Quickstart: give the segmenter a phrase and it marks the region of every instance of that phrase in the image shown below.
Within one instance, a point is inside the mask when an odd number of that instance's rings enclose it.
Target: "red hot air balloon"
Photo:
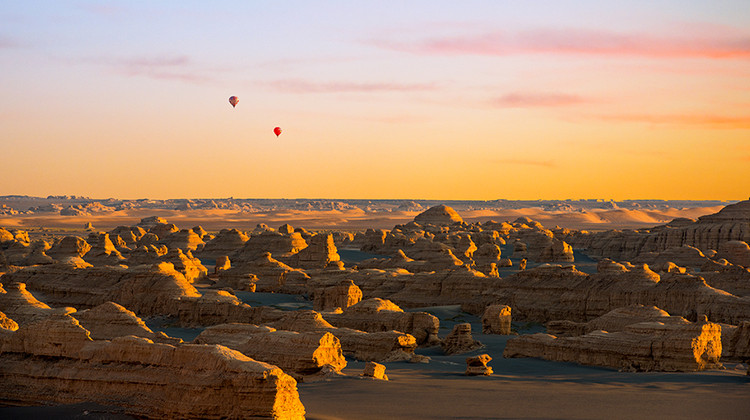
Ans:
[[[279,127],[275,127],[273,131],[276,135],[277,137],[282,133],[282,129]]]
[[[236,96],[232,96],[229,98],[229,102],[233,107],[234,108],[236,106],[239,101],[239,98]]]

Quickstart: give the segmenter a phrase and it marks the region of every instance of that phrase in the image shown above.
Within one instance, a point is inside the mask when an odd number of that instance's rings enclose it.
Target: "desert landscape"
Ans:
[[[313,420],[450,419],[749,419],[750,404],[750,0],[683,1],[504,0],[302,1],[57,0],[4,2],[0,10],[0,330],[0,419],[309,419]]]
[[[30,197],[2,196],[4,227],[0,231],[0,310],[2,314],[0,412],[6,418],[166,418],[567,418],[684,417],[744,418],[750,409],[747,397],[750,386],[750,203],[614,201],[457,202],[453,206],[417,201],[247,200],[97,200],[81,197]],[[556,224],[551,228],[522,213]]]

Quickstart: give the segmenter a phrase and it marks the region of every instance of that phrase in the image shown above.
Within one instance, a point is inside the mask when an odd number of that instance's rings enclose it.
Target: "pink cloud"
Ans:
[[[286,80],[278,80],[270,82],[270,85],[279,91],[291,93],[338,93],[361,92],[394,92],[425,91],[437,89],[436,83],[410,83],[406,84],[396,83],[374,83],[352,82],[314,82],[297,79],[288,79]]]
[[[435,38],[412,42],[405,42],[381,40],[371,42],[377,46],[388,49],[421,54],[450,55],[481,55],[502,56],[518,54],[556,54],[610,56],[641,56],[655,58],[695,57],[700,58],[750,58],[750,35],[739,35],[731,31],[700,36],[665,37],[647,34],[624,34],[604,31],[582,30],[536,30],[513,33],[509,32],[492,32],[470,36],[460,36]]]
[[[691,114],[683,115],[622,115],[600,116],[599,118],[604,120],[654,124],[657,125],[676,125],[699,126],[710,128],[723,129],[750,129],[750,117],[740,117],[703,114],[699,115]]]
[[[203,75],[200,71],[196,69],[189,57],[182,55],[178,56],[152,57],[139,57],[123,59],[116,59],[94,60],[110,66],[116,72],[128,76],[135,77],[139,76],[162,80],[175,80],[194,83],[206,82],[211,79]]]
[[[577,95],[564,94],[524,93],[511,93],[502,96],[491,101],[492,105],[499,107],[517,108],[534,107],[556,107],[572,105],[588,102],[585,98]]]

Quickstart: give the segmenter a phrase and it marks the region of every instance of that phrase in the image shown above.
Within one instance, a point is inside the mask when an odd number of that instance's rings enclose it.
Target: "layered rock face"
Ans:
[[[700,217],[697,221],[681,220],[676,220],[669,224],[648,229],[643,229],[636,231],[612,231],[590,234],[576,234],[565,240],[578,248],[585,248],[590,255],[622,260],[632,261],[641,254],[653,252],[660,252],[670,248],[686,245],[694,247],[704,252],[720,249],[723,244],[730,241],[739,241],[750,242],[750,200],[726,206],[716,214]]]
[[[553,335],[540,333],[518,337],[508,341],[503,355],[508,358],[517,357],[536,357],[548,360],[572,362],[587,365],[603,366],[629,371],[692,371],[722,367],[719,361],[722,352],[721,335],[721,325],[707,322],[692,323],[680,317],[666,317],[659,321],[645,322],[628,325],[622,331],[610,332],[599,330],[580,336],[572,337],[557,337]]]
[[[298,311],[286,313],[279,321],[268,324],[277,329],[302,332],[310,331],[317,332],[329,332],[340,340],[343,353],[358,360],[369,361],[387,362],[413,359],[417,344],[416,339],[411,335],[396,331],[386,331],[370,333],[348,328],[336,328],[328,322],[318,313],[314,311]]]
[[[338,253],[332,234],[318,234],[311,238],[309,246],[301,250],[289,258],[289,264],[295,267],[299,267],[307,269],[343,268],[343,264]]]
[[[466,360],[467,366],[465,374],[468,376],[490,376],[493,372],[492,368],[487,364],[493,359],[487,354],[477,355],[479,356],[468,357]]]
[[[10,283],[25,283],[30,291],[42,294],[46,302],[54,306],[72,306],[78,308],[90,308],[110,301],[118,303],[132,310],[141,316],[171,314],[177,313],[178,300],[187,297],[200,297],[197,291],[170,263],[162,263],[151,266],[140,266],[131,268],[115,267],[92,267],[84,265],[58,264],[30,267],[3,276],[3,281]]]
[[[723,258],[734,264],[749,268],[750,268],[750,247],[747,242],[739,241],[729,241],[722,244],[719,248],[716,257],[719,258]]]
[[[586,323],[578,323],[566,320],[555,321],[551,321],[546,324],[548,334],[559,336],[575,336],[584,334],[599,330],[603,330],[609,332],[614,332],[623,331],[626,326],[642,322],[660,322],[671,316],[666,312],[654,306],[647,306],[636,304],[625,307],[615,309]]]
[[[425,312],[405,312],[391,301],[377,298],[372,298],[360,302],[346,309],[341,313],[325,313],[325,319],[335,326],[370,332],[392,331],[393,330],[402,332],[412,335],[420,345],[430,345],[440,342],[437,336],[439,328],[439,320],[434,316]]]
[[[249,238],[246,234],[236,229],[222,229],[215,237],[207,242],[202,248],[198,254],[203,258],[216,258],[223,255],[230,256],[243,247]]]
[[[333,371],[341,371],[347,364],[344,358],[339,340],[329,332],[308,332],[278,331],[269,327],[260,327],[250,324],[222,324],[205,329],[193,342],[199,344],[220,344],[236,350],[256,360],[272,364],[280,367],[286,372],[302,375],[316,374],[326,367]]]
[[[389,379],[385,373],[386,368],[384,365],[374,362],[370,361],[365,365],[364,370],[362,376],[386,381]]]
[[[507,335],[511,334],[511,307],[504,305],[491,305],[486,308],[482,318],[482,332],[485,334],[494,334]]]
[[[362,292],[358,286],[351,280],[344,280],[337,285],[325,288],[314,294],[313,299],[314,309],[318,311],[327,311],[339,308],[344,309],[356,304],[362,300]]]
[[[605,259],[598,264],[598,273],[591,275],[580,272],[572,266],[544,265],[496,280],[495,286],[484,290],[479,298],[463,306],[472,313],[482,313],[487,304],[500,303],[512,306],[515,319],[542,322],[563,319],[579,322],[586,322],[619,307],[637,304],[659,307],[671,314],[683,316],[690,320],[695,320],[701,315],[707,315],[711,321],[734,324],[750,318],[750,298],[736,296],[709,286],[702,277],[689,274],[671,273],[657,274],[646,267],[620,264]]]
[[[444,353],[447,355],[466,353],[477,349],[483,347],[482,343],[473,339],[471,332],[471,324],[467,323],[464,323],[455,325],[451,333],[445,338],[441,344]]]
[[[132,336],[116,338],[111,341],[94,341],[75,319],[66,315],[57,315],[22,327],[17,331],[0,336],[0,394],[4,403],[16,405],[69,404],[87,402],[124,407],[128,414],[150,418],[304,418],[304,408],[300,402],[295,380],[274,366],[255,361],[238,352],[222,346],[206,345],[178,345],[156,344],[147,339]]]
[[[746,362],[750,359],[750,321],[745,321],[736,326],[726,325],[722,325],[722,356],[723,360],[728,360]]]
[[[248,277],[249,274],[257,277],[256,286],[256,291],[261,292],[289,293],[296,294],[303,294],[307,292],[307,282],[310,277],[303,270],[293,268],[286,264],[274,258],[270,253],[266,252],[257,259],[250,261],[239,262],[235,261],[230,269],[220,271],[218,275],[220,281],[225,281],[230,284],[237,281],[244,282]]]
[[[0,310],[13,321],[23,325],[48,317],[52,314],[62,312],[67,313],[74,309],[52,309],[46,304],[36,299],[32,294],[27,291],[25,283],[11,283],[7,284],[0,284]]]
[[[90,332],[90,337],[95,340],[111,340],[117,337],[134,336],[146,338],[156,342],[171,344],[177,344],[182,343],[182,339],[169,337],[161,332],[155,333],[138,317],[132,312],[122,306],[112,302],[107,302],[88,310],[72,313],[71,316],[78,320],[82,327]]]

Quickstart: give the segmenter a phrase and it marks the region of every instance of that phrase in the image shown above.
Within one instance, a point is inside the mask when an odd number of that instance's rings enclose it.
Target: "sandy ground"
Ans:
[[[80,231],[88,221],[98,230],[110,230],[119,225],[135,226],[143,217],[160,216],[182,228],[190,228],[199,225],[211,233],[227,227],[250,231],[261,222],[275,228],[286,223],[312,230],[336,230],[361,231],[369,228],[390,229],[395,225],[412,221],[419,212],[367,212],[360,210],[339,211],[335,210],[322,211],[284,210],[253,213],[241,213],[231,210],[173,210],[137,209],[111,212],[86,216],[65,216],[41,213],[30,215],[0,216],[0,226],[7,228],[25,229],[33,231],[42,228],[52,232]],[[557,212],[545,211],[539,208],[458,211],[466,222],[494,220],[500,222],[514,220],[522,216],[529,217],[540,222],[547,227],[559,226],[574,229],[595,230],[643,228],[665,223],[677,217],[695,218],[720,211],[721,207],[700,207],[687,209],[641,210],[591,210],[583,212]]]
[[[430,362],[417,364],[402,362],[385,363],[389,382],[361,378],[364,362],[347,359],[349,365],[342,371],[347,375],[316,382],[298,384],[300,398],[306,409],[308,419],[328,420],[343,419],[633,419],[747,419],[750,412],[750,380],[744,365],[726,364],[726,369],[700,372],[672,373],[655,372],[647,373],[620,372],[610,369],[534,359],[503,359],[502,354],[506,341],[514,336],[482,335],[479,317],[463,313],[458,305],[412,309],[431,312],[441,319],[440,337],[446,336],[457,322],[471,322],[474,337],[486,346],[481,349],[461,355],[444,356],[438,347],[417,349],[417,353],[431,357]],[[131,419],[116,408],[85,403],[54,407],[0,407],[0,419]],[[311,303],[295,295],[260,293],[240,293],[238,297],[253,305],[267,305],[290,310],[310,307]],[[468,377],[464,375],[466,357],[489,353],[494,374],[488,377]],[[201,330],[160,327],[161,320],[149,320],[149,327],[191,341]],[[513,322],[515,332],[523,334],[543,331],[543,325]]]

